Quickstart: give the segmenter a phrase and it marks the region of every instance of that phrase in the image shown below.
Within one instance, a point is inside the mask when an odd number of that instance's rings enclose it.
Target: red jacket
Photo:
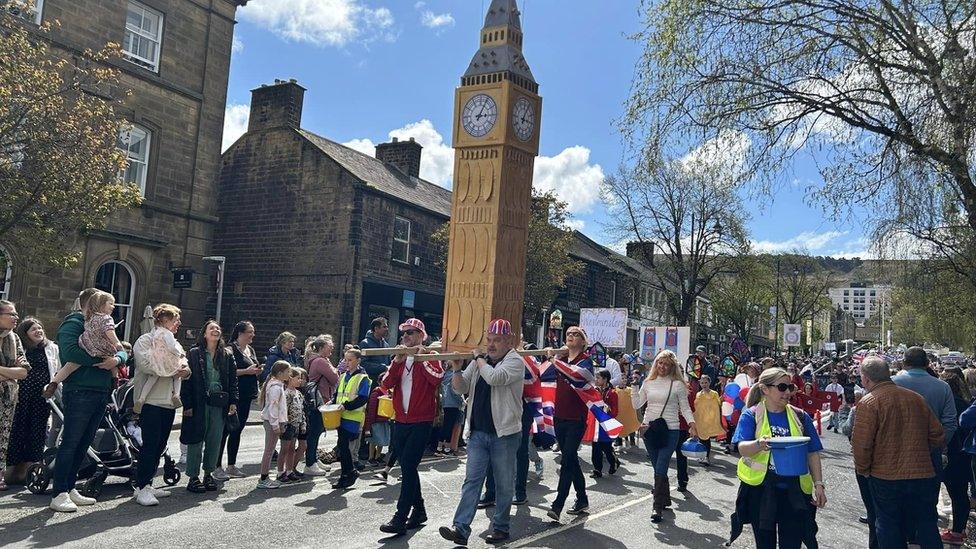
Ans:
[[[396,360],[390,365],[387,375],[382,384],[383,389],[387,391],[393,389],[393,402],[397,423],[411,424],[415,423],[432,422],[437,414],[437,396],[443,376],[443,367],[439,361],[433,361],[413,362],[411,369],[412,373],[412,379],[408,411],[404,411],[403,402],[403,393],[400,389],[401,380],[406,366],[406,360]]]
[[[380,397],[386,394],[382,387],[376,387],[371,391],[366,408],[366,412],[364,426],[363,428],[364,432],[369,432],[373,424],[378,423],[383,423],[388,422],[388,418],[378,415],[378,402]]]

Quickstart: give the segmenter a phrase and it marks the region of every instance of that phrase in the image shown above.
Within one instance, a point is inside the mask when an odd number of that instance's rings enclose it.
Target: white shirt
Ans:
[[[843,396],[845,391],[842,385],[835,383],[830,383],[825,387],[825,391],[835,393],[840,396]]]
[[[400,391],[402,404],[404,413],[408,413],[412,388],[412,382],[414,362],[414,356],[407,356],[404,368],[402,372],[400,383]]]
[[[680,429],[679,412],[689,424],[695,422],[688,398],[688,388],[683,382],[667,378],[660,377],[654,380],[649,379],[645,380],[640,389],[632,393],[632,403],[636,411],[646,403],[647,407],[645,411],[643,423],[648,424],[659,417],[663,417],[667,423],[670,430],[676,430]]]
[[[622,374],[619,362],[614,359],[608,357],[606,369],[610,374],[610,383],[611,387],[618,387],[621,383],[621,378]]]

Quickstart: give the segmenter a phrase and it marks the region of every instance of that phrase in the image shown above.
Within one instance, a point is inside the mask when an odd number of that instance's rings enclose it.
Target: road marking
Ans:
[[[583,520],[576,520],[558,527],[543,531],[529,537],[517,540],[505,546],[513,548],[524,547],[534,543],[540,540],[563,532],[575,527],[583,525],[600,518],[652,499],[654,494],[648,494],[639,498],[628,501],[620,505],[606,509],[595,514],[587,515]]]

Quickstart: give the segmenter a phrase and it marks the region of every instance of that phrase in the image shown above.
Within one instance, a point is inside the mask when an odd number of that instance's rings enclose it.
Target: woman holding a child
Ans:
[[[152,488],[152,480],[158,468],[159,461],[166,448],[174,421],[176,409],[180,406],[179,398],[174,398],[174,387],[178,387],[178,381],[189,377],[190,373],[185,358],[168,350],[180,344],[174,338],[180,326],[180,309],[170,304],[160,304],[153,309],[154,329],[141,337],[134,343],[135,367],[133,397],[141,431],[142,446],[135,479],[134,498],[139,505],[150,506],[158,504],[158,498],[171,495],[168,491]]]

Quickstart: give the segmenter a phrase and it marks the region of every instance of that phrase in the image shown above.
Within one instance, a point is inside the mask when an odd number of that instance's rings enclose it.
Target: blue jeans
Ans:
[[[516,455],[516,472],[515,495],[516,499],[522,500],[526,499],[527,480],[529,459],[529,445],[531,443],[529,430],[534,419],[534,407],[526,403],[523,408],[522,423],[522,431],[519,444]],[[489,469],[485,486],[485,493],[483,499],[487,501],[494,502],[496,497],[494,480],[492,471]]]
[[[77,480],[77,475],[106,410],[110,393],[90,390],[64,391],[62,399],[64,419],[62,429],[61,443],[57,450],[53,479],[53,496],[73,490]]]
[[[874,505],[876,535],[881,549],[905,548],[908,537],[914,532],[916,536],[915,542],[923,549],[934,549],[942,547],[938,526],[937,504],[938,494],[938,483],[937,478],[905,480],[885,480],[872,477],[869,479],[870,492]]]
[[[676,449],[679,437],[679,430],[668,430],[666,442],[664,446],[660,448],[652,448],[646,435],[645,434],[644,440],[649,459],[653,467],[655,476],[667,476],[670,460],[672,455]]]
[[[317,451],[320,438],[324,432],[324,426],[322,422],[321,414],[316,413],[307,416],[307,445],[305,457],[305,462],[306,466],[311,466],[317,462]]]
[[[492,519],[494,531],[509,532],[510,524],[510,511],[514,494],[515,482],[516,455],[521,438],[521,433],[500,437],[479,431],[472,431],[467,442],[467,455],[466,476],[462,487],[460,500],[453,521],[455,527],[461,535],[467,538],[471,532],[470,525],[476,513],[478,501],[490,466],[495,480],[496,500],[496,509]]]

